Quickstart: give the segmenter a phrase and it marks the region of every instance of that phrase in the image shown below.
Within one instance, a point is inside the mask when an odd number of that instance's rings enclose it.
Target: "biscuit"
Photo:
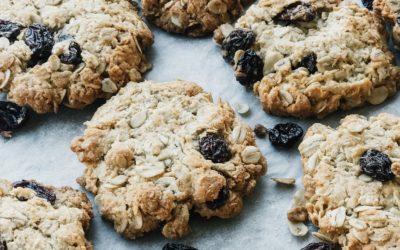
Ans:
[[[0,179],[0,249],[10,250],[27,249],[25,250],[48,249],[64,249],[89,250],[93,249],[92,245],[85,237],[85,232],[89,227],[92,216],[92,210],[90,202],[86,195],[69,187],[56,188],[49,186],[44,186],[34,181],[27,181],[23,180],[18,182],[12,183],[4,179]]]
[[[228,104],[221,101],[216,104],[212,103],[212,97],[197,85],[186,81],[179,81],[158,84],[152,82],[130,83],[96,112],[92,120],[86,123],[87,128],[82,136],[73,140],[71,147],[86,167],[83,176],[77,180],[80,185],[94,194],[97,205],[103,217],[113,222],[116,231],[128,238],[135,238],[158,228],[162,228],[162,234],[168,238],[179,238],[188,234],[190,230],[188,223],[191,211],[203,217],[212,217],[229,218],[235,216],[241,211],[243,203],[242,197],[252,191],[256,185],[257,179],[266,172],[266,162],[262,154],[255,144],[255,137],[250,127],[237,120],[234,112]]]
[[[221,24],[234,21],[243,11],[244,6],[250,4],[254,0],[170,0],[166,1],[162,0],[143,0],[142,2],[143,14],[156,25],[169,32],[185,34],[189,36],[196,37],[207,35],[213,32]]]
[[[98,98],[108,98],[114,94],[129,81],[137,81],[141,79],[142,74],[152,66],[147,62],[143,51],[153,43],[153,35],[141,18],[137,14],[136,8],[127,0],[64,0],[45,1],[33,0],[1,0],[2,10],[0,14],[0,90],[8,93],[8,98],[21,106],[27,105],[39,113],[56,112],[62,103],[71,108],[82,108],[92,103]]]
[[[214,33],[214,41],[221,44],[224,56],[234,67],[237,80],[243,85],[254,90],[266,111],[275,115],[299,117],[297,118],[314,117],[321,118],[339,109],[346,110],[368,104],[379,104],[396,93],[398,86],[399,69],[394,64],[394,57],[388,48],[385,26],[378,16],[364,8],[355,5],[343,4],[339,5],[340,1],[316,0],[305,1],[287,0],[283,1],[273,0],[261,0],[257,5],[253,5],[238,21],[235,26],[223,25]]]
[[[381,114],[370,119],[357,115],[350,115],[343,119],[337,130],[321,124],[314,124],[308,131],[303,141],[299,146],[302,162],[304,175],[303,179],[305,190],[304,203],[291,211],[303,211],[302,207],[306,208],[309,220],[319,228],[318,237],[339,243],[345,249],[400,249],[400,145],[400,118],[389,114]],[[305,220],[307,216],[289,216],[289,220],[296,222],[300,220]]]
[[[393,26],[393,35],[394,41],[398,44],[396,45],[400,44],[400,25],[399,21],[400,21],[399,17],[400,11],[400,1],[392,0],[376,0],[374,1],[373,2],[374,6],[374,10],[378,12],[381,15],[387,20],[390,21]]]

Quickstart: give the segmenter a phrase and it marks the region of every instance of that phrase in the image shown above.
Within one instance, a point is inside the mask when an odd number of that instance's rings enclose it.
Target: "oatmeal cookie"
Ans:
[[[96,112],[92,120],[86,123],[87,128],[83,136],[75,139],[71,145],[72,149],[86,166],[83,176],[78,179],[78,183],[94,194],[96,202],[102,216],[114,223],[115,230],[128,238],[135,238],[160,227],[164,236],[168,238],[178,238],[186,235],[191,231],[188,224],[191,210],[207,218],[214,217],[229,218],[238,214],[242,208],[242,197],[254,189],[257,179],[266,172],[266,162],[262,154],[255,144],[255,137],[250,127],[239,121],[230,106],[226,102],[213,103],[211,96],[194,83],[183,81],[156,84],[151,82],[130,83]]]
[[[49,249],[65,249],[88,250],[93,249],[92,245],[85,237],[85,232],[89,227],[92,216],[92,210],[90,202],[85,194],[68,187],[57,188],[49,186],[44,186],[34,181],[28,181],[24,180],[13,183],[0,178],[0,249],[11,250],[26,249],[26,250]]]
[[[169,32],[184,34],[189,36],[196,37],[207,35],[211,33],[220,25],[224,23],[231,22],[243,12],[243,8],[255,0],[142,0],[142,6],[144,15],[158,26]]]
[[[277,115],[303,118],[313,116],[320,118],[339,109],[346,110],[366,104],[380,104],[397,91],[400,71],[394,64],[394,57],[388,48],[384,24],[377,15],[360,6],[351,4],[339,4],[340,1],[330,0],[315,0],[305,1],[287,0],[283,1],[273,0],[261,0],[258,4],[251,7],[238,21],[235,26],[223,25],[214,33],[215,41],[221,44],[223,55],[227,61],[234,65],[236,78],[241,84],[253,89],[267,112]]]
[[[368,119],[358,115],[350,115],[342,120],[340,125],[336,130],[321,124],[314,124],[308,131],[299,148],[302,160],[304,175],[303,180],[305,188],[304,201],[309,220],[319,228],[318,236],[323,239],[329,239],[334,242],[338,242],[344,249],[400,249],[400,117],[387,114],[380,114],[379,116]],[[296,219],[305,220],[307,216],[297,217]]]
[[[398,0],[375,0],[374,3],[374,10],[376,11],[386,19],[390,21],[392,23],[393,27],[393,35],[394,41],[398,44],[396,45],[400,45],[400,1]]]
[[[2,0],[0,16],[0,90],[9,93],[7,98],[21,106],[28,105],[38,113],[57,112],[61,103],[72,108],[82,108],[92,103],[98,98],[108,98],[114,94],[129,81],[139,81],[143,72],[149,69],[151,65],[147,62],[143,52],[153,43],[153,35],[141,18],[137,14],[137,9],[127,0],[55,0],[51,1],[29,0]]]

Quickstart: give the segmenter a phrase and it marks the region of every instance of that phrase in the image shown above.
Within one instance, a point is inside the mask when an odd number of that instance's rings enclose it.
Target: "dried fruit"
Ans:
[[[7,250],[8,249],[5,241],[4,240],[0,246],[0,250]]]
[[[305,247],[300,250],[337,250],[341,248],[336,244],[329,243],[323,242],[319,242],[317,243],[311,243],[309,244]]]
[[[362,0],[362,4],[368,9],[371,10],[373,10],[373,4],[374,0]]]
[[[78,43],[72,41],[69,46],[69,50],[67,54],[64,54],[60,56],[60,61],[65,64],[69,64],[76,65],[81,63],[82,62],[82,58],[81,53],[82,51]]]
[[[299,140],[300,140],[303,134],[303,129],[298,125],[294,123],[287,123],[283,124],[277,124],[274,128],[269,130],[268,132],[269,136],[269,139],[273,145],[288,148],[292,146]]]
[[[164,250],[197,250],[196,248],[181,244],[173,243],[168,243],[161,249]]]
[[[228,188],[226,187],[225,187],[220,190],[220,191],[217,199],[213,201],[210,201],[206,203],[207,207],[212,210],[215,210],[221,207],[226,204],[227,200],[229,199],[230,193]]]
[[[385,154],[377,150],[373,149],[369,149],[361,156],[360,161],[360,165],[363,172],[367,175],[379,181],[385,182],[394,179],[395,175],[392,173],[391,168],[392,163],[389,157]]]
[[[206,159],[210,160],[215,163],[222,163],[227,161],[231,159],[231,153],[228,146],[223,137],[215,133],[207,133],[205,137],[200,138],[199,143],[200,152]]]
[[[18,34],[19,35],[22,28],[22,26],[16,23],[4,20],[0,20],[0,37],[4,37],[8,39],[10,42],[10,43],[14,42],[17,38]]]
[[[50,57],[54,43],[54,39],[52,31],[46,26],[42,24],[34,24],[29,26],[25,34],[25,41],[31,50],[32,54],[31,59],[28,66],[32,66],[46,62],[49,57]]]
[[[250,48],[254,42],[255,41],[255,37],[254,33],[250,30],[237,29],[233,31],[223,40],[222,44],[222,48],[224,56],[225,59],[232,64],[234,63],[234,56],[237,50],[246,50]]]
[[[315,18],[316,14],[316,13],[312,7],[309,3],[305,3],[301,1],[298,1],[293,3],[289,5],[280,13],[276,16],[275,16],[274,20],[277,21],[293,22],[298,21],[307,22],[311,21]]]
[[[235,75],[238,82],[243,85],[247,87],[251,86],[255,83],[263,78],[263,72],[264,64],[262,59],[252,50],[248,48],[243,54],[240,58],[236,65],[235,70]]]
[[[257,124],[254,129],[254,133],[255,133],[257,137],[261,138],[265,138],[265,137],[267,133],[267,128],[260,124]]]
[[[28,111],[26,107],[21,107],[11,102],[0,101],[0,134],[4,136],[5,137],[11,137],[12,131],[13,131],[21,126],[24,121],[26,120]]]
[[[35,182],[31,181],[24,180],[16,182],[13,184],[14,188],[20,187],[23,188],[27,188],[31,189],[36,192],[36,196],[47,200],[48,201],[52,204],[54,204],[56,199],[56,195],[53,192],[46,188],[41,186]]]
[[[311,53],[302,59],[300,63],[294,69],[302,67],[307,68],[310,74],[313,74],[317,72],[318,71],[317,64],[317,56],[315,53]]]

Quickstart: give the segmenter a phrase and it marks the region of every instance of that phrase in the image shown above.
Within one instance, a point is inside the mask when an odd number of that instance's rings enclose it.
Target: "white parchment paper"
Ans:
[[[300,249],[308,243],[317,240],[309,234],[302,238],[296,238],[289,233],[286,220],[286,211],[290,208],[292,196],[298,188],[302,187],[301,179],[302,173],[299,155],[296,147],[290,150],[277,150],[265,139],[258,139],[257,143],[268,160],[269,169],[267,175],[260,180],[253,194],[246,198],[244,208],[240,216],[230,220],[213,219],[207,220],[194,215],[191,219],[192,234],[178,242],[196,247],[200,250],[291,250]],[[329,116],[322,120],[298,120],[271,116],[263,112],[257,99],[235,81],[231,67],[223,60],[219,49],[210,38],[194,39],[168,34],[150,25],[155,34],[155,44],[148,54],[154,67],[145,77],[147,80],[164,81],[179,79],[191,80],[199,84],[206,90],[212,93],[214,100],[222,99],[227,101],[245,103],[251,107],[251,114],[242,118],[253,127],[258,123],[271,127],[280,122],[296,121],[306,130],[314,121],[336,127],[341,118],[348,114],[354,113],[370,116],[383,112],[400,115],[400,99],[399,94],[379,106],[369,106],[347,112],[340,112]],[[10,140],[0,139],[0,177],[14,181],[22,179],[34,179],[47,184],[58,186],[68,185],[80,189],[75,180],[83,171],[83,166],[69,148],[70,142],[74,137],[82,134],[84,129],[83,122],[89,120],[101,102],[94,105],[83,110],[71,110],[63,107],[58,114],[32,115],[29,121]],[[158,230],[136,240],[126,240],[115,232],[112,225],[100,217],[94,204],[95,216],[88,237],[97,249],[161,250],[163,245],[168,242]],[[296,177],[296,186],[291,188],[278,186],[270,179],[272,177]],[[94,205],[93,196],[89,194],[90,198]],[[5,99],[4,94],[0,99]]]

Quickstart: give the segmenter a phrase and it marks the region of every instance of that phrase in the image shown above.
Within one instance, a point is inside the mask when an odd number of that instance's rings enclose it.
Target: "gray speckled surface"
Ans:
[[[258,144],[267,158],[269,166],[268,174],[261,179],[254,193],[246,198],[244,209],[239,217],[228,220],[212,219],[208,220],[193,216],[190,223],[193,231],[191,235],[179,241],[196,247],[201,250],[227,250],[246,249],[259,250],[298,249],[315,239],[309,234],[303,238],[296,238],[290,235],[286,222],[286,211],[290,206],[292,196],[297,188],[301,188],[301,166],[297,148],[287,151],[274,149],[267,140],[258,140]],[[57,115],[32,115],[29,121],[10,140],[0,139],[0,177],[12,180],[27,179],[36,179],[44,183],[58,186],[67,185],[79,188],[75,180],[83,171],[83,167],[68,147],[72,138],[81,134],[84,129],[83,122],[90,119],[99,103],[81,111],[62,108]],[[279,122],[296,120],[270,116],[263,112],[257,99],[249,92],[236,83],[230,66],[222,59],[219,49],[210,38],[200,39],[190,39],[165,33],[154,27],[150,27],[155,31],[155,44],[148,53],[155,67],[145,77],[150,80],[163,81],[182,79],[195,81],[213,94],[215,101],[219,98],[229,101],[247,103],[251,108],[251,114],[242,118],[252,126],[259,122],[269,127]],[[124,239],[114,231],[111,224],[101,219],[95,208],[95,217],[88,236],[97,250],[124,249],[136,250],[141,249],[158,250],[167,242],[158,230],[140,239],[132,241]],[[397,95],[381,105],[352,110],[351,112],[341,112],[318,121],[335,127],[339,120],[347,114],[356,113],[369,116],[384,112],[400,115],[400,97]],[[295,188],[277,187],[270,177],[294,177],[298,180]],[[299,122],[305,130],[316,120],[303,120]],[[92,201],[94,196],[89,195]]]

